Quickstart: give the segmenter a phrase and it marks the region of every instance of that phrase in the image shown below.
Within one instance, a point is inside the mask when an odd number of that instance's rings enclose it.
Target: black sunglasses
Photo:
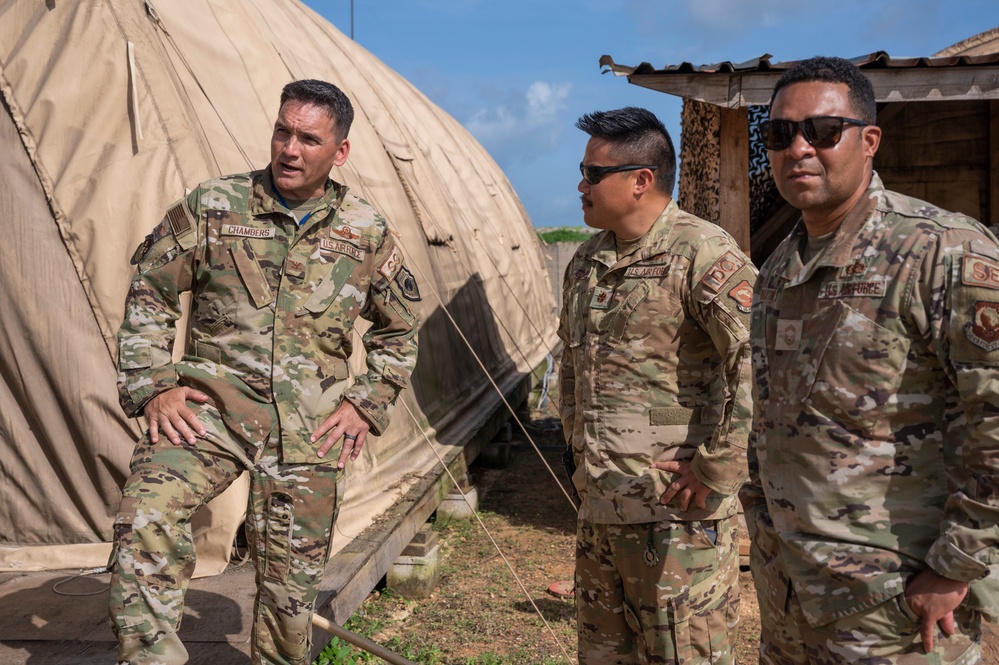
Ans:
[[[658,165],[641,165],[629,164],[614,166],[597,166],[587,165],[581,162],[578,166],[583,179],[591,185],[595,185],[599,183],[605,175],[612,173],[645,169],[656,170]]]
[[[838,144],[842,136],[844,125],[868,126],[870,123],[860,120],[836,116],[813,116],[800,121],[795,121],[784,119],[778,119],[763,121],[760,125],[761,136],[765,147],[769,150],[784,150],[792,144],[797,133],[801,131],[807,143],[816,148],[830,148]]]

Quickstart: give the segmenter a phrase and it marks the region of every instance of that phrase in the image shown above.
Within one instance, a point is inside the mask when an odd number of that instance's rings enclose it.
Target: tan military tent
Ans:
[[[342,547],[438,461],[419,430],[438,435],[471,427],[500,402],[475,359],[476,354],[503,390],[544,359],[554,337],[553,301],[537,240],[527,216],[500,169],[460,125],[389,68],[300,2],[283,0],[0,0],[0,311],[0,569],[28,570],[99,566],[107,560],[112,520],[140,423],[128,421],[118,409],[114,381],[115,336],[131,271],[129,255],[170,204],[204,178],[266,166],[270,133],[282,85],[297,78],[321,78],[340,84],[357,108],[349,163],[334,175],[383,211],[400,238],[425,298],[420,358],[415,380],[386,435],[372,442],[354,466],[335,544]],[[213,513],[202,519],[199,552],[216,549],[215,566],[224,561],[242,513],[245,488],[235,487],[213,503]]]

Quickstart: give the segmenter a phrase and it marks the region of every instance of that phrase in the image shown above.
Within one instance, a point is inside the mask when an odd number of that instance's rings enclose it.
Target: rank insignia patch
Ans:
[[[753,299],[753,289],[751,284],[747,280],[743,280],[727,293],[735,302],[740,312],[750,313]]]
[[[403,296],[410,301],[420,301],[421,299],[417,283],[412,273],[404,266],[401,266],[395,278],[395,281]]]
[[[802,330],[802,320],[778,319],[777,326],[775,344],[776,351],[789,351],[799,349]]]
[[[869,259],[858,258],[853,259],[851,263],[841,268],[839,272],[839,278],[845,278],[857,277],[866,273],[869,267]]]
[[[612,288],[604,287],[596,287],[590,302],[590,307],[594,309],[608,309],[612,299],[614,291]]]
[[[980,301],[975,303],[974,319],[966,324],[965,333],[968,339],[976,346],[988,352],[999,350],[999,303],[993,302]]]

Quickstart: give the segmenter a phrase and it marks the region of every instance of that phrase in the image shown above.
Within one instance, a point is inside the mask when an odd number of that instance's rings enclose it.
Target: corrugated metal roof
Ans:
[[[634,67],[616,64],[611,56],[605,55],[600,58],[600,65],[608,68],[605,72],[610,71],[618,75],[650,75],[691,74],[743,74],[782,71],[788,69],[799,61],[771,62],[772,55],[764,54],[759,57],[739,63],[729,61],[698,65],[686,62],[657,69],[646,61]],[[983,66],[999,64],[999,52],[975,55],[963,55],[920,57],[893,57],[882,50],[868,54],[848,59],[863,70],[899,68],[923,68],[969,66]]]
[[[999,99],[999,52],[976,54],[921,57],[892,57],[883,50],[849,59],[864,72],[872,83],[879,102],[892,102],[934,100],[968,100]],[[600,63],[604,72],[627,77],[631,83],[670,94],[731,108],[768,103],[774,84],[781,74],[799,61],[772,62],[772,55],[764,54],[757,58],[739,63],[729,61],[697,65],[688,62],[657,68],[646,62],[635,66],[619,65],[608,55],[601,56]]]

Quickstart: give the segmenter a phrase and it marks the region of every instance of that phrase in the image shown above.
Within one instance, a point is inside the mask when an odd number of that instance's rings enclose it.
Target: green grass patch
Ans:
[[[538,233],[539,238],[546,244],[551,244],[563,242],[583,242],[589,239],[593,234],[572,229],[562,228]]]

